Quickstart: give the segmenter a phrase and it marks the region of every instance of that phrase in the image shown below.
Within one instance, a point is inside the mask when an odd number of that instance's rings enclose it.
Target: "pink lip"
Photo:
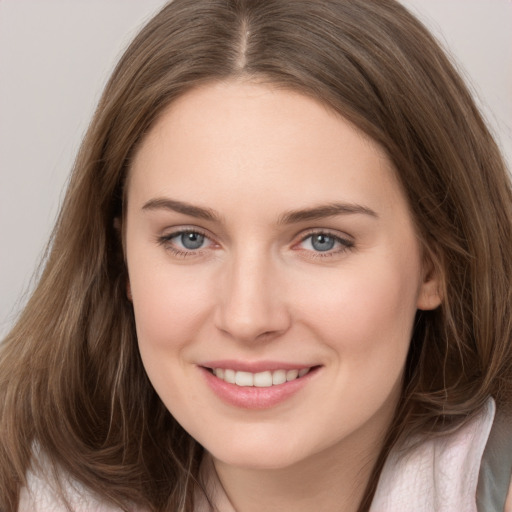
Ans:
[[[227,369],[232,369],[236,371],[245,371],[255,373],[266,371],[273,371],[282,369],[287,370],[309,368],[316,365],[307,365],[296,363],[298,364],[275,361],[256,361],[252,362],[248,361],[230,360],[217,360],[215,361],[209,361],[199,364],[201,366],[212,369],[216,368]]]
[[[197,366],[205,379],[207,384],[214,393],[225,402],[238,408],[258,410],[271,408],[283,402],[298,392],[309,383],[321,367],[314,368],[303,377],[278,385],[267,387],[245,387],[228,383],[212,374],[207,367],[201,366]],[[280,366],[275,369],[297,369],[297,365],[287,368]],[[214,366],[214,368],[227,368],[236,369],[227,364],[226,366]],[[239,371],[251,371],[241,369]],[[268,364],[265,369],[269,369]]]

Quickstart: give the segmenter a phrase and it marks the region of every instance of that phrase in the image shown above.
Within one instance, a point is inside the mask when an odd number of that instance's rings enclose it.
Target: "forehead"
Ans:
[[[342,117],[315,100],[299,93],[266,85],[243,82],[224,82],[210,84],[191,90],[177,100],[163,113],[142,144],[134,158],[127,196],[142,201],[144,197],[166,194],[188,201],[220,202],[224,208],[230,204],[242,206],[246,197],[266,193],[266,199],[275,206],[289,203],[339,201],[364,202],[370,200],[382,209],[391,205],[389,197],[403,199],[392,164],[381,147]],[[290,204],[291,209],[301,204]]]

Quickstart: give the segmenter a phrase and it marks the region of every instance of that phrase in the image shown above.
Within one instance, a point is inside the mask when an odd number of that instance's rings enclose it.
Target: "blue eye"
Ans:
[[[169,250],[179,256],[185,256],[194,255],[198,252],[209,247],[213,242],[205,235],[197,231],[190,229],[184,229],[158,238],[159,244],[164,245],[167,250]]]
[[[311,244],[314,250],[322,252],[328,251],[334,248],[336,241],[334,237],[320,233],[320,234],[311,235]]]
[[[194,232],[188,231],[190,232],[183,232],[176,235],[170,240],[178,240],[182,247],[188,250],[196,250],[202,247],[205,240],[205,236],[201,234]]]
[[[353,247],[354,243],[349,239],[342,238],[326,232],[316,232],[308,235],[303,238],[300,244],[300,248],[316,253],[325,253],[326,256],[341,253]]]

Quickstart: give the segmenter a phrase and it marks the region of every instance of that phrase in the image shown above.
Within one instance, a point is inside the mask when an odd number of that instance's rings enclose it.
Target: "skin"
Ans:
[[[155,125],[136,154],[128,181],[125,239],[129,276],[128,293],[133,301],[140,351],[148,376],[165,405],[189,433],[206,448],[231,503],[238,512],[266,511],[356,510],[396,405],[416,309],[431,309],[440,305],[439,284],[422,254],[408,206],[392,165],[381,148],[342,118],[310,98],[271,86],[240,81],[210,84],[190,91],[172,104]],[[225,403],[206,384],[200,364],[215,359],[254,361],[268,360],[320,366],[301,390],[275,407],[259,410],[244,409]],[[335,204],[349,205],[355,212],[306,218],[289,212]],[[206,237],[196,251],[186,250],[178,230],[198,231]],[[201,218],[193,211],[177,211],[169,199],[215,212],[215,218]],[[330,235],[333,248],[322,252],[312,242],[311,233]]]

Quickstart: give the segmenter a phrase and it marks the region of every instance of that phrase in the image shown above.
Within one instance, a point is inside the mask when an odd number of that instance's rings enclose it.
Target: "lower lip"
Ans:
[[[213,390],[216,395],[229,404],[239,408],[250,409],[267,409],[276,406],[285,401],[299,391],[310,382],[312,377],[317,373],[319,367],[313,368],[304,376],[285,383],[268,387],[239,386],[235,384],[228,383],[214,375],[207,369],[203,367],[199,367],[203,374],[209,387]]]

